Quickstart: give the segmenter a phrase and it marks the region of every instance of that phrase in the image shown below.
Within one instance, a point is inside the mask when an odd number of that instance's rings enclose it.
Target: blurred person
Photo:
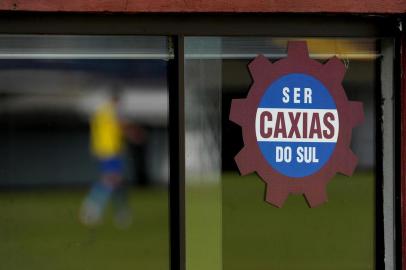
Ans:
[[[123,228],[130,226],[132,222],[132,217],[131,210],[128,203],[127,193],[123,177],[124,167],[123,153],[124,147],[124,137],[130,139],[132,143],[139,144],[143,142],[144,135],[142,129],[131,124],[122,117],[119,108],[120,96],[120,92],[115,89],[112,94],[110,100],[101,105],[92,116],[90,122],[90,129],[91,151],[99,163],[99,167],[101,175],[99,180],[94,183],[89,193],[86,197],[80,209],[80,220],[83,224],[91,226],[101,223],[105,211],[110,200],[112,201],[113,205],[115,223],[118,227]]]

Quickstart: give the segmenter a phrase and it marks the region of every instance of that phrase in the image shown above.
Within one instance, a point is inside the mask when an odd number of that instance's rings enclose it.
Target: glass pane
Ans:
[[[169,57],[166,37],[135,37],[47,36],[0,36],[0,153],[0,256],[3,269],[169,269],[168,190],[168,147],[167,120],[168,112],[167,61]]]
[[[264,201],[265,183],[255,174],[240,176],[233,157],[243,148],[241,127],[229,121],[231,100],[246,97],[252,81],[247,64],[260,53],[273,61],[287,56],[287,42],[293,39],[258,37],[189,37],[185,39],[186,125],[186,139],[189,135],[194,139],[186,141],[186,251],[188,270],[205,269],[200,265],[207,265],[206,254],[215,250],[223,261],[215,266],[226,269],[373,269],[375,262],[375,140],[376,126],[375,97],[380,93],[379,76],[379,66],[383,58],[376,39],[334,38],[300,38],[307,41],[310,57],[322,62],[336,54],[347,67],[343,85],[349,100],[361,101],[364,107],[365,119],[363,124],[353,129],[351,149],[359,158],[357,169],[351,178],[337,174],[328,185],[328,202],[316,208],[309,208],[302,195],[290,195],[282,208],[276,208]],[[210,189],[197,188],[203,183],[211,187],[212,195],[197,196]],[[204,180],[196,181],[195,174],[200,169]],[[200,134],[199,142],[192,134]],[[221,159],[216,158],[221,148]],[[206,152],[213,153],[212,158],[208,157]],[[208,159],[211,167],[205,167]],[[220,231],[213,232],[213,227]]]
[[[221,269],[221,159],[221,74],[221,59],[202,60],[185,57],[185,130],[186,172],[185,194],[186,222],[186,261],[187,269]]]

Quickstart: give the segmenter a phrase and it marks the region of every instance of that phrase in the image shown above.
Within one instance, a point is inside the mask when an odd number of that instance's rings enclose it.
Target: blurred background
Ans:
[[[3,269],[145,269],[167,269],[169,265],[168,190],[168,101],[167,80],[168,46],[166,37],[50,36],[0,36],[0,240],[0,258]],[[126,141],[124,153],[125,181],[129,187],[129,199],[133,217],[133,224],[123,231],[113,225],[110,209],[99,226],[89,228],[79,223],[78,215],[80,206],[92,184],[100,179],[99,162],[91,153],[89,121],[97,109],[110,99],[112,92],[120,88],[119,110],[128,122],[142,128],[146,136],[141,145]]]
[[[169,269],[168,180],[168,61],[173,57],[166,37],[58,36],[0,36],[0,204],[0,259],[5,269]],[[228,120],[231,99],[245,97],[252,82],[246,65],[260,53],[274,61],[286,56],[287,39],[263,37],[185,37],[185,65],[186,237],[186,262],[189,270],[224,269],[373,269],[375,244],[375,97],[380,90],[379,72],[382,57],[377,39],[307,39],[311,57],[322,62],[336,54],[347,67],[343,85],[350,100],[363,101],[366,122],[353,130],[352,149],[360,159],[357,170],[351,178],[337,176],[328,184],[329,203],[310,210],[302,196],[290,196],[281,210],[264,202],[265,184],[255,175],[240,177],[233,159],[243,145],[240,127]],[[129,187],[129,198],[134,220],[130,227],[121,231],[113,225],[112,210],[108,211],[101,225],[91,228],[83,226],[78,219],[79,208],[92,183],[100,179],[97,160],[90,154],[89,122],[93,113],[106,101],[117,86],[121,93],[120,110],[129,122],[145,130],[146,140],[141,144],[125,143],[125,179]]]
[[[99,173],[94,165],[94,160],[89,151],[89,118],[105,102],[110,99],[112,88],[120,87],[121,94],[120,110],[128,120],[142,126],[148,132],[148,140],[142,146],[127,145],[126,160],[128,164],[127,178],[134,184],[166,184],[168,180],[167,175],[167,113],[166,62],[161,60],[24,60],[1,60],[0,65],[0,79],[1,83],[0,94],[0,121],[3,131],[0,135],[1,163],[7,169],[1,171],[0,185],[4,187],[32,186],[58,186],[85,185],[97,178]]]

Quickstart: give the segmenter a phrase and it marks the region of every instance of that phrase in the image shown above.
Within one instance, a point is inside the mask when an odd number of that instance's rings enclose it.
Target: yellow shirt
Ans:
[[[91,145],[92,153],[97,157],[102,159],[106,158],[110,158],[121,154],[123,144],[121,126],[114,106],[110,101],[100,107],[96,112],[92,115],[90,123],[91,139]]]

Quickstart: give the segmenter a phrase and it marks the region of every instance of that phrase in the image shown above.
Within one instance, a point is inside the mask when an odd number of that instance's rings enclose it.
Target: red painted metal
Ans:
[[[401,209],[402,215],[401,219],[402,233],[402,269],[406,270],[406,165],[405,167],[406,161],[406,34],[403,32],[401,43],[401,68],[402,72],[401,79],[401,204],[402,202]]]
[[[334,0],[266,0],[191,0],[89,0],[85,1],[81,0],[2,0],[0,3],[0,10],[9,11],[39,11],[62,12],[124,12],[128,13],[169,12],[259,12],[263,13],[270,12],[282,12],[309,13],[318,12],[341,13],[370,13],[389,14],[387,13],[400,14],[406,12],[406,0],[360,0],[356,1],[352,0],[342,0],[338,1]]]

